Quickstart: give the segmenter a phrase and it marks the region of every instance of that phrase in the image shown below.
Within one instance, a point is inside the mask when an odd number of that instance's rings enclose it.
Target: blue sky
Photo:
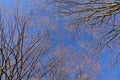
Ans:
[[[4,5],[8,8],[12,8],[13,6],[13,1],[15,0],[0,0],[0,6],[3,6]]]
[[[78,45],[77,44],[76,39],[74,37],[70,36],[72,34],[68,32],[65,32],[64,29],[64,25],[65,27],[64,22],[64,20],[62,19],[54,19],[56,18],[55,16],[51,14],[52,15],[48,15],[49,18],[53,18],[51,20],[52,24],[56,23],[57,21],[58,25],[59,27],[60,25],[60,28],[57,34],[54,34],[54,37],[52,45],[55,46],[59,45],[67,47],[65,46],[72,46],[76,49],[73,51],[78,51],[80,50],[80,46]],[[112,69],[108,67],[105,66],[107,65],[102,65],[101,73],[98,80],[120,80],[120,66],[116,66],[115,69]],[[79,36],[79,40],[81,40],[83,42],[92,42],[94,40],[90,34],[86,33],[84,34],[80,37]],[[16,1],[14,0],[0,0],[0,5],[4,6],[10,9],[12,9],[13,5],[13,1]],[[108,64],[110,62],[109,59],[109,55],[108,57],[109,51],[105,51],[104,55],[102,57],[103,59],[102,60],[106,63],[104,64]],[[60,38],[61,36],[61,40]]]

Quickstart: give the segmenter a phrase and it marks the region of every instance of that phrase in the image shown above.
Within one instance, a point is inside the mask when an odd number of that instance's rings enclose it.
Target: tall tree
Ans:
[[[14,10],[12,10],[12,12],[6,9],[2,8],[1,7],[0,14],[0,79],[3,80],[30,80],[36,76],[33,76],[39,72],[36,70],[40,70],[40,68],[36,66],[39,62],[39,59],[44,55],[49,46],[48,41],[47,24],[46,20],[41,22],[40,16],[39,18],[34,12],[35,12],[35,6],[29,7],[29,10],[25,9],[23,9],[23,6],[18,6],[21,5],[17,3],[15,6]]]
[[[99,75],[100,68],[100,64],[93,59],[93,57],[92,57],[88,54],[83,53],[83,54],[79,52],[78,51],[77,55],[73,53],[70,52],[74,50],[74,49],[71,48],[71,50],[69,48],[71,47],[62,47],[58,46],[60,47],[55,48],[55,51],[54,49],[50,55],[49,53],[49,55],[53,56],[49,58],[51,59],[47,59],[50,61],[47,61],[49,65],[49,67],[51,70],[47,75],[48,78],[44,80],[97,80],[97,76]],[[79,58],[78,56],[79,54]]]
[[[120,2],[118,2],[110,0],[98,1],[100,0],[84,0],[86,1],[79,0],[75,1],[77,0],[54,0],[52,1],[56,4],[55,5],[59,7],[59,12],[64,15],[66,16],[70,16],[71,20],[69,28],[70,26],[71,28],[69,29],[76,30],[82,28],[87,28],[85,27],[89,28],[88,27],[96,30],[100,32],[105,32],[101,34],[98,35],[103,36],[103,37],[106,42],[105,41],[105,45],[109,44],[111,42],[115,42],[120,40],[118,40],[119,32],[119,19],[116,17],[119,17],[119,6]]]
[[[72,30],[73,31],[80,31],[85,30],[87,32],[91,33],[96,39],[97,37],[98,43],[97,48],[101,48],[108,47],[112,52],[120,47],[119,42],[120,44],[120,37],[119,39],[120,31],[120,25],[119,21],[120,21],[119,17],[120,11],[119,12],[120,7],[120,3],[119,1],[109,0],[103,0],[105,1],[97,0],[52,0],[52,2],[59,8],[57,9],[59,14],[65,16],[65,17],[69,22],[68,29]],[[119,58],[119,52],[118,50],[116,54],[117,56],[117,61]]]

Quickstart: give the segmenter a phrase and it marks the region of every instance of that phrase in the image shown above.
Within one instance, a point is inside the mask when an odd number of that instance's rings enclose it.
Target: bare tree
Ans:
[[[81,64],[77,66],[78,61],[75,60],[73,63],[69,62],[69,58],[71,54],[69,51],[69,49],[65,49],[58,47],[55,52],[53,49],[53,52],[56,55],[53,55],[51,54],[47,56],[47,64],[43,59],[43,65],[42,62],[40,60],[46,57],[43,55],[50,52],[47,52],[47,51],[49,47],[49,43],[48,26],[48,22],[44,20],[41,20],[41,17],[39,13],[38,13],[40,9],[37,7],[39,7],[38,2],[40,2],[36,0],[32,0],[33,3],[30,4],[33,6],[28,8],[30,9],[24,9],[24,7],[19,3],[17,1],[14,9],[15,10],[9,11],[5,9],[1,8],[0,13],[0,79],[3,80],[65,80],[69,79],[69,78],[71,74],[75,74],[74,80],[80,79],[78,80],[87,80],[92,79],[93,76],[88,74],[89,72],[92,74],[90,69],[94,67],[93,66],[91,63],[92,61],[90,57],[89,61],[87,55],[81,56],[80,59],[82,62]],[[94,69],[98,68],[95,65]],[[75,66],[75,68],[72,68],[72,66]],[[70,64],[69,66],[67,65]]]
[[[120,3],[119,1],[111,0],[103,0],[105,1],[97,0],[64,0],[52,0],[52,1],[58,9],[57,10],[58,13],[66,18],[67,19],[66,23],[67,22],[69,21],[68,29],[73,31],[77,31],[80,32],[84,30],[84,31],[89,33],[93,35],[96,40],[97,38],[97,44],[96,48],[101,50],[102,49],[107,47],[112,53],[115,52],[114,55],[115,56],[117,61],[119,61],[119,53],[120,51],[115,51],[120,47],[119,42],[120,44],[120,36],[119,38],[120,32],[120,27],[119,18],[120,10],[119,12],[120,7]]]
[[[97,80],[97,78],[100,72],[100,64],[98,62],[94,62],[94,61],[93,57],[91,57],[88,55],[81,55],[81,57],[78,64],[80,64],[76,66],[78,67],[75,69],[74,75],[75,73],[74,80]]]
[[[26,11],[20,11],[21,8],[17,5],[13,11],[11,12],[5,9],[1,8],[0,13],[0,79],[3,80],[31,80],[35,77],[34,75],[40,71],[40,67],[37,67],[38,62],[39,64],[39,60],[45,53],[45,52],[48,48],[48,40],[47,25],[45,21],[41,21],[40,17],[39,17],[34,14],[34,11],[31,7],[30,9],[27,13],[23,13]],[[38,69],[39,71],[37,71]]]
[[[94,62],[94,61],[93,57],[91,57],[87,54],[78,53],[77,55],[71,53],[71,51],[74,49],[70,49],[72,50],[70,51],[69,47],[58,47],[54,49],[50,55],[49,53],[49,57],[46,62],[47,62],[47,67],[45,68],[47,68],[49,72],[46,75],[47,79],[46,77],[45,80],[69,80],[67,79],[72,80],[97,80],[97,76],[99,75],[100,68],[100,64],[98,62]],[[79,54],[79,58],[78,56]]]
[[[97,0],[91,1],[93,0],[87,0],[83,1],[79,0],[75,1],[77,0],[54,0],[52,1],[56,4],[55,5],[59,7],[59,13],[61,13],[63,15],[71,17],[68,19],[71,20],[70,24],[69,29],[75,30],[79,30],[84,28],[84,29],[88,28],[94,30],[94,33],[97,32],[98,36],[102,37],[102,43],[104,40],[104,45],[107,45],[114,42],[114,43],[118,43],[119,45],[119,19],[116,18],[119,17],[119,12],[120,14],[119,9],[120,7],[119,6],[120,2],[118,2],[110,0],[106,0],[102,1]],[[111,45],[115,45],[117,44],[113,44]]]

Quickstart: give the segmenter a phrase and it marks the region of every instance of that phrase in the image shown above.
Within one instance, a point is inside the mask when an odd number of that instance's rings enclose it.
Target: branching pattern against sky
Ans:
[[[79,32],[75,31],[77,32],[72,31],[72,33],[67,27],[66,29],[67,23],[67,19],[63,17],[61,19],[60,17],[55,15],[56,13],[54,15],[54,7],[48,4],[47,0],[32,0],[34,1],[38,1],[39,4],[33,9],[40,9],[35,11],[40,11],[38,15],[37,12],[32,13],[40,16],[43,22],[43,23],[40,23],[41,26],[46,27],[44,24],[47,24],[47,27],[48,26],[46,31],[48,31],[49,37],[49,41],[50,47],[48,51],[46,52],[47,54],[42,57],[41,60],[40,60],[43,65],[47,64],[47,59],[51,57],[51,55],[59,56],[63,57],[67,57],[68,62],[63,64],[66,66],[67,70],[68,69],[67,67],[71,67],[75,69],[80,65],[84,65],[84,64],[80,64],[84,62],[84,60],[82,60],[82,57],[85,57],[85,63],[87,65],[86,67],[90,66],[89,69],[85,69],[90,71],[85,73],[89,74],[93,73],[91,67],[94,68],[89,64],[87,64],[91,59],[89,59],[85,56],[87,55],[91,58],[91,55],[94,56],[95,53],[97,53],[97,51],[94,52],[95,45],[96,41],[95,43],[96,38],[94,36],[96,35],[93,35],[89,32],[83,32],[85,31]],[[97,78],[93,78],[90,80],[119,80],[120,78],[120,65],[118,64],[117,63],[114,67],[112,66],[111,65],[111,60],[109,59],[111,56],[109,53],[111,52],[106,49],[105,49],[102,54],[98,62],[99,64],[99,70],[97,76]],[[9,11],[12,11],[14,7],[15,1],[18,1],[16,0],[0,0],[0,6],[1,8],[5,8]],[[21,2],[15,3],[17,4],[21,4],[26,6],[25,9],[29,8],[29,1],[31,0],[17,0]],[[78,72],[73,71],[73,74],[71,70],[71,73],[66,80],[73,80],[73,78],[72,76]],[[48,75],[46,75],[45,78],[45,80],[51,80],[46,78],[48,78]],[[24,6],[22,6],[23,8],[21,9],[24,9]],[[44,22],[45,20],[47,22],[45,23]],[[51,58],[54,60],[54,57]],[[26,14],[27,16],[27,12],[26,10]],[[39,79],[35,79],[33,80],[37,80]],[[32,33],[33,32],[29,33],[32,34]],[[92,62],[91,64],[93,65]],[[57,75],[57,72],[56,73]]]

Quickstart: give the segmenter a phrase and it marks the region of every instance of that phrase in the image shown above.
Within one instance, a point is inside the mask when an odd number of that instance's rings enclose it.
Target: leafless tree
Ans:
[[[98,62],[94,62],[94,59],[87,54],[88,55],[80,53],[79,53],[76,55],[71,53],[71,51],[70,52],[69,47],[57,47],[56,49],[55,47],[55,51],[54,49],[50,55],[49,53],[49,57],[50,57],[47,62],[47,68],[51,70],[47,70],[49,71],[46,75],[47,78],[44,80],[69,80],[67,79],[72,80],[97,80],[97,76],[99,75],[100,68],[100,64]],[[74,49],[70,49],[72,50]],[[78,56],[79,54],[79,58]]]
[[[98,40],[98,44],[97,44],[96,48],[102,49],[107,47],[112,52],[115,52],[114,55],[115,55],[118,62],[119,58],[119,51],[116,52],[114,51],[120,47],[119,42],[120,44],[120,36],[119,38],[120,32],[119,16],[120,12],[120,3],[119,1],[109,0],[103,0],[105,1],[97,0],[65,0],[52,0],[52,1],[56,7],[57,6],[58,13],[66,18],[68,20],[65,22],[69,21],[68,29],[72,30],[73,31],[77,31],[79,32],[84,30],[85,31],[91,34]]]
[[[39,60],[45,53],[48,48],[49,41],[48,40],[47,26],[47,22],[45,21],[41,21],[40,17],[36,16],[36,14],[34,14],[34,10],[31,7],[26,14],[25,9],[21,11],[20,12],[21,8],[17,4],[14,9],[15,10],[10,11],[6,9],[1,8],[0,11],[0,79],[3,80],[32,80],[39,71],[41,70],[40,67],[37,67],[37,64],[39,64]]]
[[[69,16],[71,20],[69,28],[73,30],[77,30],[83,28],[87,29],[86,28],[86,27],[88,28],[92,28],[92,30],[94,30],[98,31],[99,35],[96,36],[102,36],[102,39],[106,40],[105,41],[104,45],[106,45],[110,43],[111,42],[119,42],[119,19],[116,18],[119,17],[119,12],[120,14],[119,9],[120,7],[119,6],[120,2],[118,2],[110,0],[106,0],[102,1],[97,0],[91,1],[93,0],[84,0],[86,1],[79,0],[75,1],[77,0],[54,0],[52,1],[56,4],[55,5],[59,7],[59,13],[60,13],[66,16]]]
[[[32,7],[28,7],[28,9],[24,9],[26,8],[19,3],[17,1],[15,6],[13,10],[9,11],[8,9],[1,8],[0,11],[0,79],[3,80],[67,80],[71,74],[75,74],[74,80],[80,79],[81,80],[89,80],[92,76],[88,74],[88,75],[86,74],[94,70],[89,70],[94,67],[93,66],[90,62],[92,62],[90,57],[90,60],[88,60],[88,57],[84,57],[89,55],[81,56],[80,60],[82,60],[82,63],[76,67],[74,68],[72,68],[72,66],[76,66],[79,62],[77,61],[69,62],[69,60],[68,58],[70,57],[71,53],[69,53],[69,49],[65,49],[58,47],[55,51],[51,52],[54,54],[50,54],[50,52],[47,52],[47,51],[49,47],[49,36],[48,29],[49,29],[47,20],[43,20],[40,15],[39,13],[41,9],[39,9],[39,7],[40,5],[38,0],[30,0],[34,3],[31,3]],[[45,58],[44,54],[47,53],[49,53],[47,57],[48,62],[43,60],[43,64],[41,60],[41,59]],[[94,69],[96,69],[97,68],[95,64]],[[20,0],[16,0],[18,1]],[[69,63],[69,67],[68,65]],[[81,72],[82,70],[82,74]]]

